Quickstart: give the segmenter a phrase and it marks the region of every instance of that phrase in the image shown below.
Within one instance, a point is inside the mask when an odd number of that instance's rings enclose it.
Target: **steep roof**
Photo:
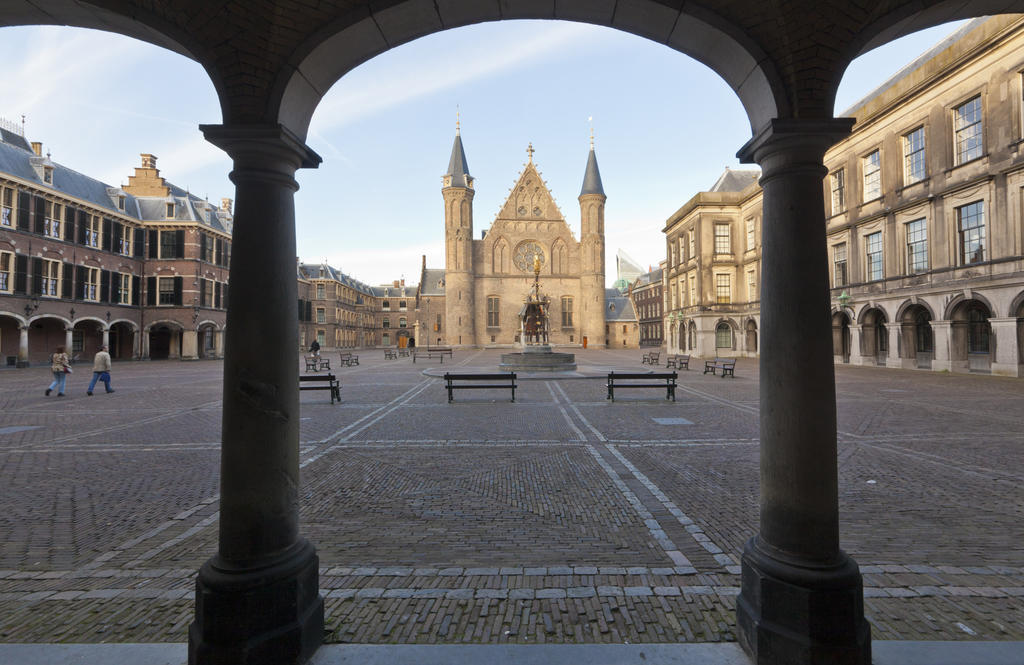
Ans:
[[[355,290],[358,292],[369,295],[373,295],[373,288],[346,274],[340,270],[326,263],[318,264],[307,264],[301,263],[297,266],[300,277],[307,279],[329,279],[338,282]],[[323,275],[319,274],[323,269]]]
[[[761,174],[759,170],[733,170],[727,167],[723,173],[708,191],[713,192],[739,192],[757,181]]]
[[[443,175],[451,176],[451,187],[468,187],[472,180],[468,170],[468,163],[465,154],[459,131],[457,129],[447,172]]]
[[[605,306],[605,317],[606,321],[636,321],[636,317],[631,300],[627,295],[623,295],[614,289],[606,289]]]
[[[552,194],[548,188],[535,164],[531,159],[524,168],[497,215],[497,219],[504,220],[527,219],[564,222],[564,218]]]
[[[591,146],[589,153],[582,187],[580,195],[593,194],[605,195],[597,162],[594,147]]]
[[[441,296],[445,295],[445,287],[444,283],[445,273],[445,269],[427,269],[423,271],[423,280],[420,286],[420,295],[425,296]]]

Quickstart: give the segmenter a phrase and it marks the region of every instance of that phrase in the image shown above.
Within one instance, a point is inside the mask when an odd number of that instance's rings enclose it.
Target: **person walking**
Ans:
[[[315,356],[319,356],[320,349],[320,345],[316,339],[314,339],[311,344],[309,350],[311,354]]]
[[[53,374],[53,381],[44,393],[48,397],[55,388],[58,390],[58,396],[65,396],[66,376],[71,372],[69,356],[65,352],[65,347],[62,345],[56,347],[55,353],[51,354],[51,370]]]
[[[98,353],[96,353],[94,358],[93,375],[87,390],[87,395],[92,396],[94,387],[98,381],[102,381],[105,385],[106,393],[112,393],[116,391],[110,386],[110,379],[111,359],[109,354],[107,345],[103,345]]]

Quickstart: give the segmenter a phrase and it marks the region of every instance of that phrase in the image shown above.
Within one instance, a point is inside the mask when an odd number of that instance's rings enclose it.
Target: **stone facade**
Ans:
[[[431,341],[456,346],[514,346],[520,342],[519,312],[534,280],[534,258],[539,257],[541,292],[551,298],[550,341],[552,345],[601,347],[605,344],[604,259],[604,194],[592,145],[579,198],[581,213],[581,237],[577,241],[533,160],[533,147],[529,149],[529,160],[498,215],[480,239],[474,239],[472,204],[474,191],[461,139],[457,132],[448,171],[443,177],[446,261],[443,282],[445,313],[441,323],[424,310],[419,323],[429,331]]]
[[[307,349],[315,339],[323,349],[375,346],[380,342],[379,302],[375,297],[373,288],[326,264],[313,265],[297,262],[297,277],[299,284],[298,314],[299,318],[299,349]]]
[[[53,161],[39,143],[28,144],[17,126],[6,124],[0,129],[0,356],[8,366],[45,363],[58,345],[64,345],[72,356],[87,361],[106,343],[114,359],[222,357],[228,293],[228,267],[231,249],[231,199],[225,199],[217,207],[163,180],[156,166],[156,157],[146,153],[125,187],[111,187]]]
[[[664,261],[659,269],[639,276],[628,286],[628,291],[639,328],[639,346],[643,347],[652,346],[660,347],[664,342],[664,314],[663,279]]]

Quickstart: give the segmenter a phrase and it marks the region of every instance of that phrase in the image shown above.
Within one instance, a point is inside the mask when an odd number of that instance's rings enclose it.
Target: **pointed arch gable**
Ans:
[[[507,274],[509,271],[511,256],[511,244],[505,236],[501,235],[497,239],[492,246],[492,255],[491,259],[492,267],[492,272],[496,274]]]

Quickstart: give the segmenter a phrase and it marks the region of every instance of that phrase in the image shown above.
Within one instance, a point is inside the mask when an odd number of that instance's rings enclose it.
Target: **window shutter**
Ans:
[[[44,231],[45,207],[46,200],[42,197],[34,197],[34,231],[41,235]]]
[[[106,251],[112,251],[112,227],[113,221],[109,218],[104,218],[102,223],[103,227],[102,236],[103,234],[102,245],[102,249]]]
[[[121,302],[121,294],[122,290],[121,286],[122,282],[121,277],[121,273],[117,272],[115,273],[111,273],[113,277],[111,284],[111,293],[110,302],[117,304]]]
[[[218,265],[223,265],[223,255],[224,243],[222,239],[216,237],[215,242],[215,263]]]
[[[121,243],[123,240],[124,229],[123,225],[117,222],[113,222],[112,225],[113,230],[112,251],[116,252],[120,252]]]
[[[183,278],[179,276],[174,278],[174,304],[179,306],[182,305]]]
[[[42,267],[43,263],[41,258],[37,257],[33,259],[32,273],[33,271],[33,287],[32,291],[33,295],[42,295]]]
[[[223,309],[228,309],[228,297],[229,293],[228,289],[228,285],[226,283],[222,285],[223,287],[223,292],[221,301]]]
[[[184,249],[185,241],[185,234],[184,230],[175,231],[175,237],[176,251],[175,258],[185,258],[185,253]]]
[[[145,231],[139,227],[134,230],[133,255],[135,257],[141,257],[144,255]]]
[[[305,309],[306,321],[312,321],[312,302],[308,300],[305,304]]]
[[[76,266],[76,281],[77,285],[76,294],[77,299],[85,299],[86,270],[84,266]]]
[[[221,306],[221,295],[222,283],[218,282],[215,282],[214,287],[214,300],[215,298],[214,307],[220,310]]]
[[[18,206],[17,229],[27,231],[30,229],[30,212],[31,196],[26,192],[19,192],[18,199]]]
[[[70,300],[72,299],[73,289],[73,272],[74,264],[66,262],[62,266],[62,298]]]
[[[139,276],[133,276],[131,282],[131,287],[132,291],[131,298],[131,303],[134,305],[141,305],[140,298],[140,280]]]
[[[304,301],[301,299],[297,299],[297,311],[298,319],[300,322],[304,320]]]
[[[153,259],[158,258],[158,231],[154,230],[148,230],[148,258]]]
[[[99,298],[100,302],[109,303],[110,301],[111,273],[106,270],[101,270],[100,291]]]
[[[26,294],[27,290],[28,264],[28,256],[24,255],[15,255],[15,270],[14,293],[19,294]]]
[[[63,237],[69,242],[75,242],[76,236],[75,232],[76,228],[75,217],[75,209],[69,206],[65,206],[64,230]]]
[[[231,248],[231,242],[227,241],[223,241],[223,261],[222,265],[226,266],[230,266]]]
[[[150,277],[147,277],[146,290],[147,291],[146,298],[146,304],[149,306],[154,306],[157,302],[157,279],[154,275]]]
[[[205,233],[200,233],[200,250],[199,261],[205,261],[207,243],[208,239]]]
[[[86,244],[87,221],[86,213],[82,210],[77,210],[77,227],[76,242],[80,244]]]
[[[200,306],[205,307],[209,305],[206,301],[206,292],[205,285],[207,281],[205,278],[200,278],[199,282],[200,298],[199,302]]]

